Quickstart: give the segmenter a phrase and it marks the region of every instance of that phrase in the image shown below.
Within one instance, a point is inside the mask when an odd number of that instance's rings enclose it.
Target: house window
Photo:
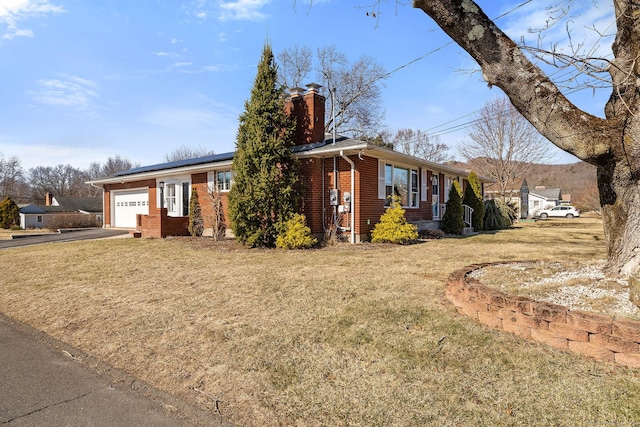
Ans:
[[[165,200],[167,209],[169,213],[176,213],[176,185],[172,183],[166,184],[165,193]]]
[[[439,176],[437,175],[432,175],[432,195],[434,196],[439,194]]]
[[[226,192],[230,190],[233,183],[233,174],[232,170],[228,169],[226,170],[221,170],[210,172],[208,174],[208,183],[209,191],[216,190],[222,192]]]
[[[385,206],[389,206],[393,196],[400,197],[402,207],[418,207],[418,196],[419,192],[418,179],[418,170],[405,168],[389,164],[385,164],[384,171],[385,195]]]
[[[419,189],[418,182],[418,171],[412,169],[411,172],[411,183],[410,192],[411,190],[410,197],[411,195],[410,203],[411,201],[410,206],[417,207],[418,205],[418,193]]]
[[[216,176],[216,186],[219,191],[229,191],[231,187],[232,183],[232,175],[231,170],[226,170],[222,171],[217,171]]]
[[[440,218],[439,191],[439,176],[435,174],[431,176],[432,192],[432,216],[435,220]]]
[[[190,198],[190,193],[189,189],[190,185],[189,182],[182,182],[182,216],[189,216]]]
[[[42,223],[43,221],[43,217],[42,215],[38,215],[36,219],[37,224],[38,223]]]

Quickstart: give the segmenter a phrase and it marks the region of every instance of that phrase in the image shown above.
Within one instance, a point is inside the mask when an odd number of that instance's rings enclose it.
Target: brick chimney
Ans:
[[[45,195],[45,206],[51,206],[52,204],[52,200],[53,198],[51,193],[49,192],[48,191]]]
[[[285,111],[296,118],[295,145],[299,145],[323,141],[325,136],[324,124],[325,106],[325,97],[319,93],[320,85],[314,83],[306,84],[307,90],[300,88],[294,88],[290,89],[290,97],[286,102],[285,107]]]

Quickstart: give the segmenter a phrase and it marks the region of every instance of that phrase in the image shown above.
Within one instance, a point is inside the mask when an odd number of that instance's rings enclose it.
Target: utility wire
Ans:
[[[437,131],[428,135],[434,137],[451,133],[466,129],[477,123],[479,119],[470,120],[444,129],[439,129],[445,126],[451,124],[470,116],[475,115],[482,110],[476,110],[426,130],[424,131],[427,133],[437,130]],[[440,51],[454,43],[455,42],[451,41],[429,52],[402,65],[397,67],[384,75],[384,79],[399,71]],[[499,20],[515,12],[528,4],[533,2],[533,0],[525,0],[515,6],[511,9],[495,17],[493,21]],[[558,78],[572,77],[572,72],[568,70],[558,70],[548,75],[551,79],[553,77]],[[577,92],[581,88],[576,88],[564,93],[567,95]]]

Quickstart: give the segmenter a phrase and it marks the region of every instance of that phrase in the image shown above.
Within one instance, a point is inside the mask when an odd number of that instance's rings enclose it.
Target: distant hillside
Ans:
[[[584,211],[597,210],[599,206],[597,187],[596,167],[582,161],[577,163],[565,164],[532,164],[529,173],[512,184],[512,188],[519,189],[522,183],[522,178],[526,179],[528,186],[531,191],[535,191],[535,186],[543,186],[547,188],[560,188],[563,195],[570,194],[572,203]],[[449,163],[453,166],[467,170],[472,170],[481,175],[482,171],[473,167],[474,161],[466,163],[458,162]]]

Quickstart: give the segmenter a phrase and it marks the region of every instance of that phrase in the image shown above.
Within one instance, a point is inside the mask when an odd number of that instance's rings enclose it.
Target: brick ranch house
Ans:
[[[388,205],[389,196],[395,194],[401,197],[407,220],[418,225],[419,229],[438,228],[452,181],[457,180],[464,189],[468,172],[463,170],[423,160],[363,141],[344,137],[332,137],[324,133],[325,99],[318,91],[319,85],[309,84],[307,90],[297,88],[292,90],[285,107],[287,112],[297,117],[296,142],[293,150],[300,163],[300,180],[304,188],[301,209],[313,234],[320,237],[333,226],[339,233],[347,235],[351,244],[366,240]],[[232,162],[234,153],[224,153],[191,159],[134,168],[89,183],[104,189],[104,227],[130,228],[144,237],[163,237],[175,235],[188,235],[189,201],[192,187],[196,189],[205,223],[205,235],[211,235],[213,210],[209,192],[211,188],[220,190],[227,229],[230,223],[227,213],[227,194],[233,182]]]

